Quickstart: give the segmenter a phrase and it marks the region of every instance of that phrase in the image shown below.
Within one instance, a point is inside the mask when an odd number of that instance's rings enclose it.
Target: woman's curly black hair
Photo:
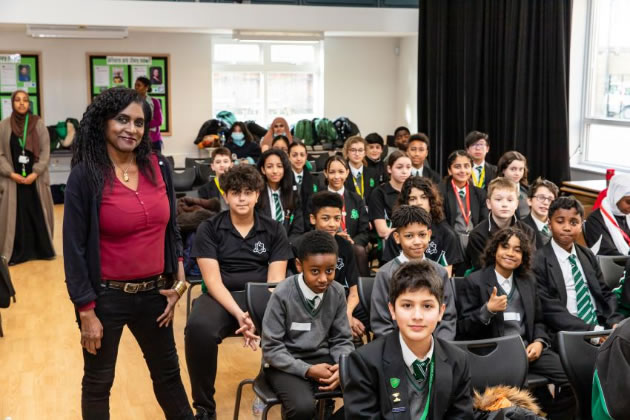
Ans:
[[[434,224],[437,224],[444,220],[443,202],[442,197],[435,185],[431,180],[423,177],[415,176],[410,176],[403,184],[403,185],[396,204],[398,206],[409,204],[409,196],[411,193],[413,187],[423,192],[429,200],[430,212],[431,217]]]
[[[499,245],[507,246],[509,240],[515,235],[520,241],[520,246],[522,254],[522,263],[514,272],[519,276],[529,273],[533,256],[532,253],[532,246],[531,241],[527,234],[520,229],[515,227],[506,227],[494,233],[484,250],[484,254],[482,257],[484,267],[493,266],[496,262],[496,255]]]
[[[155,182],[155,174],[149,160],[152,151],[151,142],[149,138],[149,124],[152,117],[150,108],[144,99],[133,89],[115,87],[107,90],[98,95],[85,111],[82,118],[73,147],[72,167],[81,164],[85,166],[89,184],[91,188],[97,195],[101,193],[106,182],[113,182],[115,174],[113,165],[107,152],[107,141],[105,137],[106,123],[132,103],[139,103],[143,108],[145,122],[144,133],[140,143],[135,150],[135,157],[139,170],[153,182]]]

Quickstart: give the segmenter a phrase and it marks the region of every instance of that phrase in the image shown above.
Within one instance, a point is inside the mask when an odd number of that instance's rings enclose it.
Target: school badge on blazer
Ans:
[[[400,379],[398,378],[392,377],[394,378],[390,378],[390,384],[395,390],[400,384]]]
[[[359,219],[359,213],[357,209],[352,209],[351,214],[351,219]]]

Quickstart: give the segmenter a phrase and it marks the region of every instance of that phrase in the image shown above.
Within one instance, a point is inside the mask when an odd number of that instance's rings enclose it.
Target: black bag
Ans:
[[[16,301],[15,296],[15,290],[11,281],[10,275],[7,262],[4,257],[0,257],[0,308],[9,308],[11,298],[13,298],[14,303]]]

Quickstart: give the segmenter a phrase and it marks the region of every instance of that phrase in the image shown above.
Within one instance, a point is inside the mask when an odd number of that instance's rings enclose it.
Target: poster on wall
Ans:
[[[146,77],[150,80],[151,86],[150,96],[160,101],[162,111],[163,121],[159,131],[166,135],[170,135],[172,130],[170,115],[169,66],[169,55],[155,55],[151,56],[114,54],[106,55],[88,54],[89,72],[89,101],[105,90],[114,87],[121,87],[134,88],[136,79],[141,76]]]
[[[39,76],[39,54],[24,54],[16,52],[0,52],[0,120],[9,117],[12,111],[11,96],[16,90],[28,91],[31,103],[30,108],[32,113],[41,116],[41,111],[40,107],[41,99]]]

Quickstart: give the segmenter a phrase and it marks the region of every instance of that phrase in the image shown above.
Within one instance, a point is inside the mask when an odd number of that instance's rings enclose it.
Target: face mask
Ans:
[[[238,146],[241,147],[244,145],[245,141],[244,134],[240,132],[234,132],[236,133],[232,133],[231,137],[233,142]]]
[[[282,133],[276,133],[274,136],[274,138],[281,136],[282,136],[286,137],[286,133],[284,132],[280,132]]]

